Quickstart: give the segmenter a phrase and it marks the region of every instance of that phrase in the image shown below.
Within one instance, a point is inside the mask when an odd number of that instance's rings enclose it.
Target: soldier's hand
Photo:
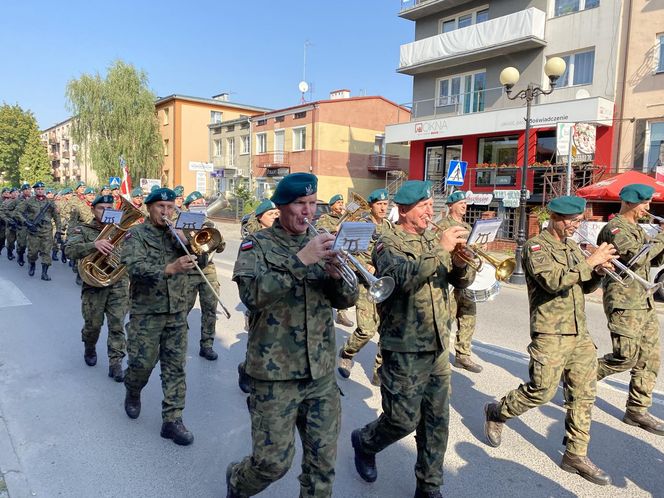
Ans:
[[[172,275],[174,274],[187,272],[191,270],[195,267],[194,262],[196,257],[189,255],[185,255],[180,257],[173,262],[167,265],[165,271],[166,275]]]
[[[174,229],[174,233],[177,234],[178,239],[184,244],[186,245],[188,244],[188,240],[184,233],[181,229]]]
[[[448,252],[452,252],[458,244],[465,245],[469,233],[466,229],[461,226],[453,226],[442,232],[440,237],[439,242],[443,249]]]
[[[341,279],[342,277],[340,266],[341,264],[338,258],[333,258],[325,262],[325,270],[332,278],[337,279]]]
[[[109,255],[113,251],[114,247],[109,240],[105,239],[101,239],[103,240],[96,240],[94,243],[96,249],[104,255]]]
[[[328,259],[334,256],[335,252],[331,250],[335,238],[333,235],[325,233],[321,233],[309,241],[306,246],[297,253],[297,257],[301,260],[303,264],[308,265],[314,264],[323,259]]]
[[[595,249],[590,256],[585,259],[588,265],[594,268],[598,266],[603,266],[604,264],[609,262],[616,257],[616,250],[612,244],[603,243]]]

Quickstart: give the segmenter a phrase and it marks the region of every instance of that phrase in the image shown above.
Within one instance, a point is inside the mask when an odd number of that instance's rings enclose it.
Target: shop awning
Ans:
[[[608,179],[582,188],[576,191],[576,195],[584,198],[590,200],[620,201],[619,194],[620,190],[625,186],[631,184],[644,184],[652,186],[655,190],[653,197],[653,201],[658,202],[664,202],[664,183],[656,180],[653,178],[637,171],[628,171]]]

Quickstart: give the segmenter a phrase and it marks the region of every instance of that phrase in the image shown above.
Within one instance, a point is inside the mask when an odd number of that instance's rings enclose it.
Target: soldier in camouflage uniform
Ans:
[[[26,201],[32,197],[30,184],[24,183],[21,187],[21,193],[16,199],[13,207],[9,206],[10,215],[17,227],[16,232],[17,258],[17,262],[20,266],[24,266],[25,262],[24,256],[27,246],[27,229],[23,223],[23,217],[22,215]]]
[[[176,195],[175,204],[175,211],[179,214],[183,207],[185,198],[184,197],[184,187],[181,185],[177,185],[179,186],[174,187],[173,191],[174,191]]]
[[[195,268],[188,276],[188,314],[193,309],[197,296],[199,297],[201,316],[201,327],[199,356],[211,361],[217,360],[218,354],[212,349],[216,332],[216,313],[218,301],[208,285]],[[206,254],[198,257],[198,265],[218,296],[220,288],[213,259],[214,254]],[[192,207],[207,205],[203,196],[199,191],[194,191],[187,196],[182,209],[185,213]],[[217,254],[225,250],[225,242],[222,237],[221,243],[216,249]],[[207,220],[203,226],[207,228],[215,228],[213,221]],[[192,230],[189,238],[193,237],[196,232]]]
[[[451,314],[456,320],[457,329],[455,345],[455,357],[454,366],[478,374],[483,368],[471,359],[471,344],[476,324],[476,303],[470,299],[459,289],[455,289],[451,297]],[[455,191],[447,198],[448,214],[437,224],[444,229],[454,226],[461,226],[470,232],[472,227],[467,223],[463,221],[467,208],[464,191]]]
[[[5,244],[7,248],[7,257],[10,261],[14,259],[13,251],[15,250],[17,222],[13,219],[12,212],[15,207],[18,194],[18,189],[13,187],[9,191],[9,195],[8,199],[4,200],[0,208],[0,216],[4,221],[6,226],[5,233]]]
[[[359,295],[356,305],[356,315],[357,327],[339,352],[338,371],[343,378],[348,378],[352,369],[354,356],[373,338],[377,331],[379,318],[376,306],[369,298],[369,286],[359,274],[357,279],[360,284]],[[356,255],[356,257],[370,273],[375,273],[371,257],[375,244],[380,238],[383,232],[394,229],[393,225],[387,219],[388,193],[387,189],[376,189],[369,195],[368,200],[371,210],[367,217],[362,219],[363,221],[376,224],[375,232],[366,252]],[[382,358],[378,347],[374,365],[371,383],[376,386],[380,386],[380,378],[377,372],[382,362]]]
[[[228,497],[244,497],[258,494],[289,471],[295,451],[294,433],[296,426],[303,442],[302,472],[300,476],[300,496],[331,497],[335,472],[336,446],[340,423],[339,390],[334,377],[335,332],[331,307],[351,307],[357,297],[357,289],[350,289],[340,277],[337,266],[324,261],[335,257],[330,249],[334,239],[332,235],[309,232],[305,218],[311,219],[315,215],[317,178],[309,173],[293,173],[279,182],[271,200],[279,207],[279,217],[270,228],[259,231],[242,242],[235,266],[233,280],[237,283],[241,299],[251,312],[246,368],[251,378],[251,392],[248,401],[252,425],[253,453],[239,463],[231,463],[227,470]]]
[[[2,249],[5,247],[5,243],[6,235],[5,233],[7,228],[3,213],[2,214],[4,204],[9,201],[10,197],[10,189],[6,187],[1,190],[0,207],[0,254],[2,253]]]
[[[66,235],[68,231],[71,205],[70,206],[70,201],[73,192],[71,188],[68,187],[60,191],[59,199],[56,200],[56,206],[58,209],[60,216],[62,229],[59,244],[62,251],[61,256],[61,260],[64,265],[67,261],[67,257],[64,250],[67,238]]]
[[[660,327],[653,299],[635,279],[625,286],[605,278],[604,285],[603,302],[613,345],[613,351],[599,358],[598,379],[627,370],[632,374],[623,422],[640,427],[653,434],[664,435],[664,423],[649,414],[647,410],[652,404],[652,395],[660,365]],[[606,224],[599,235],[598,241],[613,244],[620,255],[620,259],[625,265],[650,241],[650,248],[631,265],[631,269],[645,280],[649,280],[651,266],[658,266],[664,263],[664,232],[660,231],[651,241],[637,221],[647,214],[654,189],[646,185],[635,184],[624,187],[620,192],[621,202],[621,212]]]
[[[95,199],[93,187],[86,187],[84,182],[79,182],[76,189],[76,195],[71,198],[69,202],[69,217],[68,230],[66,236],[69,237],[75,228],[82,224],[90,224],[94,218],[91,208],[91,202]],[[82,281],[78,273],[77,262],[74,260],[70,260],[73,270],[76,275],[76,281],[77,285],[81,285]],[[89,196],[93,199],[88,200]]]
[[[107,350],[109,361],[108,376],[121,383],[124,378],[122,363],[125,354],[126,344],[124,328],[124,320],[129,307],[129,278],[124,276],[108,287],[96,287],[83,283],[81,293],[82,313],[84,324],[81,334],[84,345],[84,361],[89,366],[95,366],[97,362],[96,345],[106,315],[108,329]],[[105,209],[113,209],[113,196],[107,196],[98,196],[92,203],[94,219],[91,223],[80,225],[74,229],[66,244],[66,252],[71,259],[81,259],[96,252],[109,256],[115,248],[108,239],[97,240],[105,225],[101,221]]]
[[[464,263],[451,258],[450,253],[457,245],[465,243],[467,233],[462,227],[453,227],[439,235],[426,228],[434,215],[431,182],[412,180],[405,183],[393,198],[399,209],[399,223],[394,230],[384,233],[372,252],[377,276],[392,276],[396,285],[390,297],[378,305],[380,342],[383,363],[380,370],[383,412],[378,419],[361,428],[353,431],[351,439],[355,454],[355,466],[361,478],[370,483],[377,479],[375,455],[414,431],[417,444],[417,459],[415,467],[416,485],[415,497],[440,497],[440,487],[443,482],[443,466],[448,437],[450,388],[448,286],[465,287],[473,283],[474,271]]]
[[[59,194],[57,197],[54,188],[47,188],[46,191],[46,198],[51,201],[55,204],[56,210],[60,216],[61,220],[61,230],[59,233],[56,229],[54,221],[52,221],[51,226],[51,231],[53,239],[53,242],[51,250],[51,257],[52,261],[59,261],[58,253],[60,249],[61,234],[64,229],[62,223],[62,219],[60,211]]]
[[[41,279],[47,281],[52,280],[48,273],[48,269],[52,262],[51,257],[53,242],[52,222],[55,223],[57,235],[61,232],[61,222],[54,201],[47,199],[45,195],[45,184],[40,181],[32,185],[36,195],[25,202],[20,212],[21,220],[28,232],[28,251],[29,275],[33,276],[35,272],[36,260],[40,256],[42,264],[42,270]]]
[[[615,257],[615,249],[609,244],[602,244],[592,255],[586,256],[571,238],[583,219],[585,200],[574,196],[563,196],[549,202],[550,220],[546,230],[527,241],[523,253],[523,264],[525,268],[530,310],[530,381],[509,392],[497,403],[490,403],[485,406],[485,434],[489,445],[496,447],[501,444],[501,433],[505,422],[551,400],[555,394],[562,378],[567,415],[565,421],[566,434],[563,443],[567,445],[561,464],[563,470],[577,474],[598,485],[611,484],[610,476],[597,467],[586,455],[590,437],[591,411],[595,400],[597,371],[596,348],[586,326],[584,294],[591,293],[598,288],[603,277],[602,267],[610,267],[610,260]]]
[[[122,263],[126,265],[130,283],[130,319],[127,329],[128,368],[125,373],[125,411],[130,418],[135,419],[140,415],[141,403],[140,394],[157,362],[160,362],[163,395],[161,436],[172,440],[178,445],[188,445],[193,442],[194,436],[184,425],[182,421],[186,390],[185,369],[187,345],[187,273],[194,268],[193,258],[186,255],[168,227],[164,218],[170,219],[174,209],[175,192],[166,188],[158,188],[146,198],[149,216],[143,223],[133,226],[126,235],[122,252]],[[181,241],[186,242],[185,234],[176,230]]]
[[[340,194],[335,194],[330,199],[328,203],[330,207],[330,211],[320,216],[315,226],[320,230],[326,230],[332,234],[336,234],[339,228],[339,224],[342,220],[345,208],[344,203],[344,197]],[[353,326],[353,322],[347,317],[346,312],[348,310],[337,310],[335,322],[341,325],[349,327]]]
[[[135,187],[131,192],[131,198],[132,198],[131,202],[133,206],[140,211],[147,217],[148,215],[148,211],[146,206],[144,202],[143,203],[144,195],[142,189],[139,187]]]

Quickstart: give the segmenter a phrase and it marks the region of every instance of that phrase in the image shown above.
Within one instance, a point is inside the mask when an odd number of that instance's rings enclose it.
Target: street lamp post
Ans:
[[[500,82],[505,88],[509,100],[526,99],[526,115],[524,153],[522,170],[519,212],[519,225],[517,237],[517,245],[515,254],[516,264],[515,269],[510,279],[511,284],[525,285],[525,274],[522,262],[522,254],[526,239],[526,225],[527,175],[531,109],[531,105],[534,98],[540,95],[547,95],[553,92],[557,79],[565,72],[566,66],[564,59],[555,57],[548,60],[545,66],[545,74],[549,77],[550,87],[547,91],[532,83],[528,84],[527,88],[511,96],[513,86],[518,82],[520,75],[518,70],[513,67],[507,67],[500,73]]]

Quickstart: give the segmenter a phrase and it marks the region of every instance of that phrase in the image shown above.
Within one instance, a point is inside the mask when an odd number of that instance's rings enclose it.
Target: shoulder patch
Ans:
[[[538,244],[537,244],[530,246],[531,253],[532,252],[537,252],[541,250],[541,246]]]
[[[253,241],[249,240],[245,240],[240,246],[240,250],[242,251],[246,251],[252,249],[254,244],[253,245]]]
[[[615,235],[616,234],[621,232],[619,231],[621,231],[619,227],[613,227],[615,228],[611,229],[611,233]]]

